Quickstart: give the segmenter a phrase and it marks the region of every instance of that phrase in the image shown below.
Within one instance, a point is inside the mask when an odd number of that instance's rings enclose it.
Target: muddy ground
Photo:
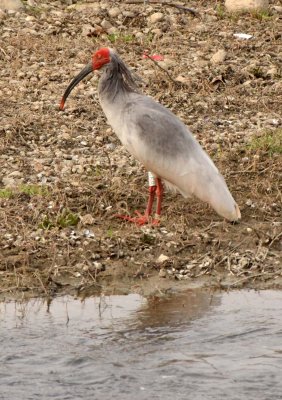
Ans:
[[[0,116],[1,120],[0,147],[0,298],[42,295],[52,296],[61,293],[123,293],[160,294],[172,289],[193,287],[228,288],[246,287],[260,289],[282,287],[282,184],[282,69],[282,16],[278,1],[273,1],[269,12],[248,13],[244,15],[226,14],[221,1],[190,1],[188,5],[199,12],[197,16],[170,6],[107,1],[93,3],[68,1],[38,2],[18,13],[0,13]],[[58,103],[69,82],[90,59],[91,53],[102,46],[113,46],[143,80],[142,90],[168,107],[186,123],[216,163],[241,209],[242,219],[239,224],[231,224],[224,221],[207,205],[193,199],[187,201],[179,194],[165,193],[163,216],[158,227],[148,225],[141,228],[116,218],[115,214],[131,214],[145,208],[147,195],[147,172],[125,151],[107,123],[97,99],[97,74],[80,83],[68,100],[65,112],[58,112]],[[143,55],[145,51],[165,57],[158,65]],[[236,37],[236,32],[252,35],[248,40]],[[162,15],[151,17],[159,11]]]

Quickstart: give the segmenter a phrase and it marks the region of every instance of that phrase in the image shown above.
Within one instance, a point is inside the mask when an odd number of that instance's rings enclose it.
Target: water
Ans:
[[[147,301],[137,295],[89,298],[82,302],[68,297],[55,299],[49,306],[41,300],[34,300],[27,303],[0,303],[0,399],[10,400],[63,399],[167,400],[246,399],[267,400],[282,399],[282,292],[272,291],[252,292],[247,291],[213,294],[203,291],[194,291],[158,301]]]

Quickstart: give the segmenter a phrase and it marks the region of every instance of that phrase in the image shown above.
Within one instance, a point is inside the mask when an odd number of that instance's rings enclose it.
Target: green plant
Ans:
[[[79,220],[79,216],[75,213],[74,213],[67,209],[64,209],[61,214],[57,217],[56,222],[56,224],[57,226],[62,228],[71,226],[75,226],[78,224]]]
[[[44,216],[43,220],[42,221],[39,225],[39,228],[47,230],[53,228],[54,226],[54,225],[49,217],[50,216]]]
[[[150,244],[150,245],[155,243],[155,237],[149,234],[145,233],[144,233],[141,238],[141,241],[146,244]]]
[[[112,43],[116,43],[118,41],[128,43],[133,41],[134,40],[134,36],[130,34],[126,34],[126,35],[115,33],[117,34],[108,34],[108,40]]]
[[[225,9],[224,5],[220,4],[219,3],[216,7],[216,12],[219,19],[223,19],[225,16]]]
[[[0,198],[5,199],[9,199],[11,196],[12,198],[13,192],[11,189],[3,188],[5,189],[0,189]]]
[[[110,227],[107,229],[107,233],[106,233],[109,238],[112,238],[114,236],[114,232],[112,227]]]
[[[149,44],[152,43],[152,42],[154,38],[154,34],[151,32],[150,32],[145,36],[144,40],[145,44]]]
[[[39,225],[39,228],[46,229],[51,229],[55,227],[64,228],[71,226],[76,226],[80,220],[79,216],[75,213],[74,213],[67,209],[63,209],[62,212],[55,217],[51,217],[50,215],[46,215],[44,216],[42,221]]]
[[[250,150],[261,151],[265,151],[269,154],[272,155],[276,153],[277,154],[282,154],[282,128],[279,128],[274,131],[269,130],[265,132],[260,136],[254,136],[251,140],[248,145]]]
[[[35,195],[45,196],[49,194],[48,188],[46,186],[31,184],[27,185],[21,185],[19,188],[19,192],[21,193],[25,193],[31,196],[37,196]]]
[[[268,20],[272,18],[272,16],[268,10],[256,10],[252,12],[251,13],[252,17],[253,17],[261,21],[264,20]]]

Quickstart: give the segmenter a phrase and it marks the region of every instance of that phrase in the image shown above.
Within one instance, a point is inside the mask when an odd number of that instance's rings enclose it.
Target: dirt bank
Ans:
[[[0,49],[0,130],[0,298],[84,292],[125,293],[136,291],[145,294],[160,293],[169,289],[199,286],[223,288],[247,287],[254,288],[282,288],[282,208],[281,204],[282,150],[282,78],[281,13],[272,8],[269,13],[262,12],[242,15],[228,15],[220,4],[213,1],[192,1],[188,4],[200,13],[197,17],[170,6],[129,4],[124,2],[80,3],[54,1],[31,7],[20,13],[2,15],[0,23],[1,42]],[[119,141],[107,124],[99,105],[96,92],[97,76],[87,79],[72,93],[64,113],[58,111],[58,103],[70,80],[90,58],[92,52],[101,46],[115,47],[123,58],[143,80],[143,91],[167,106],[187,124],[220,169],[241,209],[243,222],[235,225],[224,222],[206,205],[195,200],[186,201],[179,195],[166,192],[163,216],[159,227],[148,226],[140,228],[117,219],[113,215],[145,209],[148,177],[142,168],[122,147]],[[165,57],[160,64],[168,73],[143,56],[145,50]],[[252,35],[248,40],[236,37],[236,32]],[[151,16],[157,12],[163,13],[158,18]]]

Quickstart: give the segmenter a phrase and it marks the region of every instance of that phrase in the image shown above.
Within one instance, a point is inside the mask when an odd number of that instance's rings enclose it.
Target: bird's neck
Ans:
[[[101,100],[103,99],[108,102],[116,102],[118,97],[126,97],[130,93],[138,91],[137,86],[131,73],[125,64],[117,57],[112,59],[112,61],[104,67],[104,70],[99,82],[99,96]]]

